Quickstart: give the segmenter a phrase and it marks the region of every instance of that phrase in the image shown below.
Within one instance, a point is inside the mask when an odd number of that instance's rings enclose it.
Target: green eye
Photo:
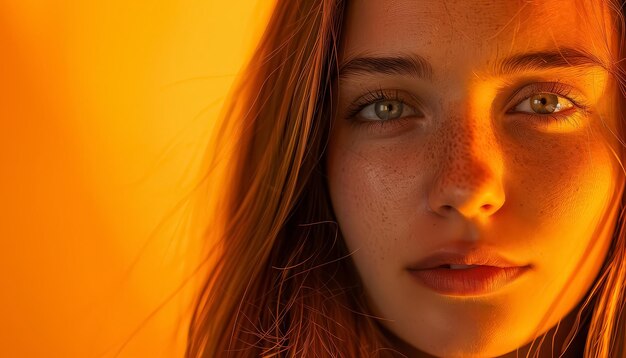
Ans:
[[[398,100],[382,100],[370,104],[364,107],[358,114],[363,119],[371,121],[390,120],[415,115],[417,112],[411,107]]]
[[[390,119],[394,119],[400,117],[403,111],[403,103],[398,101],[382,101],[373,104],[375,112],[378,118],[386,120]]]
[[[518,104],[514,109],[517,112],[533,113],[538,114],[550,114],[571,108],[575,105],[572,102],[558,95],[550,93],[539,93],[527,98]]]

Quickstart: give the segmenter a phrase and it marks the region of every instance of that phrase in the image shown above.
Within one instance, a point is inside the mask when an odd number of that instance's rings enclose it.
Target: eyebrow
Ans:
[[[350,59],[345,63],[339,66],[339,79],[356,75],[380,74],[385,75],[410,75],[421,78],[427,79],[431,79],[433,74],[433,68],[426,59],[416,54],[409,55],[376,57],[358,57]]]
[[[525,72],[528,71],[538,71],[556,68],[566,68],[570,67],[577,68],[591,67],[598,66],[608,71],[609,66],[596,56],[589,52],[571,48],[561,48],[563,49],[518,54],[496,63],[492,71],[496,75]]]
[[[609,68],[607,64],[589,52],[571,48],[562,48],[557,50],[541,51],[517,54],[494,63],[490,69],[490,74],[497,76],[527,72],[539,71],[557,68],[578,68],[598,66],[606,70]],[[415,54],[395,56],[372,56],[356,57],[351,59],[339,66],[339,79],[357,75],[408,75],[424,79],[431,80],[433,75],[432,65],[422,56]]]

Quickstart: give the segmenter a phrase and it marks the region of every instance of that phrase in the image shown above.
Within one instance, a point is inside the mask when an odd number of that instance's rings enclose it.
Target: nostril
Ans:
[[[476,215],[489,216],[496,212],[499,209],[500,205],[494,201],[487,200],[490,198],[481,198],[484,199],[482,202],[475,200],[458,201],[461,205],[443,204],[436,207],[432,205],[429,211],[441,216],[449,216],[455,214],[452,212],[457,212],[466,217],[471,217]],[[469,198],[472,199],[481,199],[479,198]]]
[[[441,208],[444,213],[448,213],[452,211],[453,209],[454,208],[450,205],[443,205]]]

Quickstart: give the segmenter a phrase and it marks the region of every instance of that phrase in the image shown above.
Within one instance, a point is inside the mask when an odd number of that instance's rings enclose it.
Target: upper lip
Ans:
[[[485,247],[476,247],[468,249],[442,249],[433,254],[426,257],[409,266],[409,270],[419,270],[430,269],[450,264],[461,265],[480,265],[504,268],[530,266],[526,264],[520,264],[509,261],[495,251]]]

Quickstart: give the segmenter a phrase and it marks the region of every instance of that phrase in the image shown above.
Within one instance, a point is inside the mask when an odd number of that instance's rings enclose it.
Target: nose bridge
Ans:
[[[467,217],[479,215],[490,215],[499,209],[504,203],[504,193],[502,179],[502,158],[491,123],[490,116],[486,113],[466,105],[465,110],[450,114],[442,121],[441,132],[437,136],[440,147],[436,176],[430,192],[429,203],[431,210],[442,215],[448,215],[455,210]],[[463,108],[462,105],[455,108]]]
[[[442,142],[445,148],[444,152],[445,156],[440,170],[447,170],[446,177],[451,180],[455,180],[460,184],[465,184],[470,185],[474,182],[484,180],[487,173],[482,173],[495,165],[497,153],[497,146],[495,142],[494,134],[489,124],[484,120],[478,120],[470,113],[466,112],[462,114],[454,116],[447,121],[447,125],[442,126],[444,140]]]

